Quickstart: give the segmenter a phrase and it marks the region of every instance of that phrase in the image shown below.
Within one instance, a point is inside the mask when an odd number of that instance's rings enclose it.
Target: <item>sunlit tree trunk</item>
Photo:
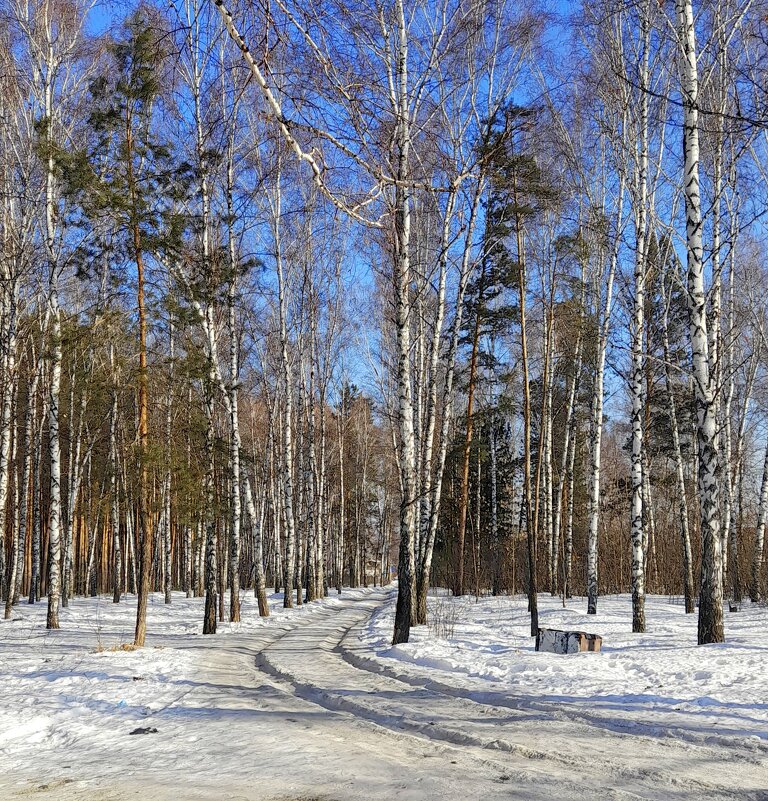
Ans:
[[[16,365],[17,335],[17,281],[10,278],[10,274],[3,270],[3,284],[0,288],[4,308],[0,317],[4,330],[0,335],[0,348],[2,348],[2,360],[0,364],[0,377],[3,381],[2,396],[0,410],[0,551],[0,594],[7,593],[8,598],[12,600],[13,588],[6,585],[6,567],[5,562],[7,509],[9,493],[12,462],[12,436],[14,425],[14,401],[16,396],[18,381]],[[17,532],[13,531],[11,553],[12,571],[15,559]],[[10,617],[10,603],[6,607],[6,617]]]
[[[632,404],[631,422],[632,438],[631,463],[631,481],[632,495],[630,520],[632,553],[632,632],[645,632],[645,554],[644,549],[646,514],[644,507],[644,492],[643,469],[645,449],[644,413],[644,376],[645,290],[647,270],[648,167],[649,101],[648,93],[650,36],[649,3],[645,2],[641,12],[642,56],[640,66],[640,87],[639,138],[633,197],[635,227],[634,299],[631,327],[632,352],[631,381],[630,385]]]
[[[492,413],[489,425],[489,457],[490,501],[490,524],[492,571],[492,592],[494,596],[500,593],[500,562],[501,558],[499,538],[498,513],[498,484],[496,426],[496,416]]]
[[[688,303],[696,416],[696,435],[698,455],[698,486],[702,547],[701,580],[698,629],[698,643],[704,644],[724,641],[722,555],[720,535],[719,480],[715,402],[712,384],[708,346],[702,234],[703,221],[701,207],[699,174],[698,83],[697,51],[693,10],[691,0],[678,0],[676,6],[678,16],[683,114],[684,185],[686,216],[686,237],[688,276]]]
[[[411,390],[410,283],[412,278],[410,264],[410,194],[405,184],[409,176],[410,116],[408,93],[408,34],[403,0],[395,0],[395,93],[393,98],[396,127],[394,143],[398,184],[395,188],[394,214],[395,218],[394,264],[393,279],[394,283],[397,356],[398,423],[402,493],[400,512],[400,545],[398,565],[398,592],[392,644],[408,642],[414,615],[415,545],[416,495],[414,419]]]
[[[229,278],[227,292],[227,319],[229,343],[229,385],[230,469],[230,622],[240,622],[241,503],[241,490],[243,484],[247,485],[247,499],[251,494],[249,478],[246,472],[241,478],[241,441],[239,411],[240,360],[239,347],[240,337],[237,329],[235,304],[239,263],[237,256],[234,231],[232,225],[235,216],[234,201],[234,140],[230,137],[228,149],[227,172],[227,213],[229,221],[228,232]],[[257,594],[261,616],[265,614],[262,604],[266,605],[261,547],[261,530],[255,534],[259,547],[258,562],[256,570]],[[252,527],[255,521],[251,518]]]
[[[52,150],[53,141],[52,130],[54,65],[53,46],[49,39],[48,46],[48,60],[44,86],[45,110],[48,141],[50,152],[46,160],[45,247],[48,270],[48,313],[50,320],[50,388],[48,438],[50,459],[49,463],[48,584],[48,594],[47,629],[59,629],[59,606],[61,594],[61,536],[62,524],[61,481],[61,450],[59,432],[59,402],[61,379],[62,351],[61,336],[61,313],[59,305],[59,267],[56,262],[55,185],[55,168]]]

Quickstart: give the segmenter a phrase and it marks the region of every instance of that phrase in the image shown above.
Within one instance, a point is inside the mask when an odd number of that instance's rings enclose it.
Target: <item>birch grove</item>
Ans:
[[[243,4],[228,0],[175,0],[169,5],[131,4],[105,22],[86,2],[4,0],[0,26],[0,590],[6,619],[18,603],[48,601],[47,627],[65,625],[64,609],[84,595],[137,596],[136,647],[152,632],[151,594],[206,596],[201,631],[214,636],[221,621],[240,621],[242,594],[253,591],[264,617],[273,588],[285,607],[302,606],[349,586],[398,583],[392,642],[402,643],[430,617],[432,591],[525,595],[535,636],[540,589],[596,614],[601,594],[628,593],[627,627],[638,633],[653,625],[644,604],[647,593],[679,596],[687,614],[699,612],[698,643],[722,642],[728,633],[724,606],[766,598],[765,530],[768,513],[766,274],[761,220],[766,201],[763,7],[751,0],[626,4],[584,0],[567,15],[502,0],[438,0]]]

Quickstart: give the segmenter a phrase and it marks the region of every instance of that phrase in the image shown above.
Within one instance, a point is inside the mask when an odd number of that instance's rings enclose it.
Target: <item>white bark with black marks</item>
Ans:
[[[720,533],[719,484],[719,465],[717,447],[717,427],[714,391],[711,381],[711,370],[707,329],[707,296],[704,283],[703,226],[699,178],[698,67],[694,16],[691,0],[677,0],[683,113],[684,188],[686,216],[687,279],[689,323],[692,354],[692,367],[696,413],[696,441],[698,457],[698,490],[702,549],[698,636],[699,644],[724,642],[722,554]]]

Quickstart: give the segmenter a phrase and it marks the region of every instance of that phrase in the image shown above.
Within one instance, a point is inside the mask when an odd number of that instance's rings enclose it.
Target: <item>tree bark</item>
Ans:
[[[416,514],[414,417],[411,392],[410,335],[410,301],[409,292],[411,279],[410,256],[410,194],[406,184],[409,175],[410,115],[408,96],[408,48],[407,27],[403,0],[395,0],[396,28],[396,94],[393,98],[396,123],[395,150],[398,183],[395,188],[395,231],[393,276],[395,300],[397,345],[398,427],[400,439],[400,466],[402,489],[399,520],[400,538],[398,569],[398,593],[392,644],[408,642],[414,615],[415,543],[415,524]]]
[[[710,378],[711,373],[708,346],[702,231],[703,223],[701,207],[699,175],[698,86],[697,52],[693,11],[691,0],[677,0],[683,109],[684,188],[685,189],[688,305],[697,424],[696,431],[698,458],[698,485],[702,547],[701,582],[698,628],[698,643],[703,644],[724,642],[722,555],[720,535],[719,486],[719,471],[714,391]]]
[[[600,513],[601,464],[603,421],[604,387],[605,365],[611,315],[613,286],[621,239],[620,233],[622,225],[625,182],[622,174],[620,174],[617,199],[616,230],[605,283],[605,294],[599,314],[599,324],[596,363],[595,382],[592,407],[591,436],[592,444],[590,466],[588,514],[589,520],[587,554],[587,614],[596,614],[599,590],[598,579],[598,534]],[[598,305],[603,293],[598,288]]]
[[[454,587],[454,595],[459,596],[464,595],[465,543],[466,524],[469,499],[469,472],[474,423],[473,412],[473,407],[478,359],[483,297],[483,279],[481,276],[476,307],[469,370],[467,398],[466,425],[462,456],[461,481],[459,493],[459,500],[457,534],[457,563]]]

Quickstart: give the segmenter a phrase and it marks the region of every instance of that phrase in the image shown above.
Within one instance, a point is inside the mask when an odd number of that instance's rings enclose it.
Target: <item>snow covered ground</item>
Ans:
[[[119,648],[133,637],[134,600],[114,606],[109,599],[77,599],[61,614],[62,630],[46,633],[44,604],[18,606],[11,621],[0,621],[0,797],[69,801],[248,799],[255,801],[339,801],[401,799],[558,801],[568,799],[741,799],[768,801],[767,646],[759,644],[767,610],[749,609],[728,618],[729,644],[699,649],[692,645],[696,623],[664,600],[649,600],[650,635],[629,635],[627,599],[601,599],[601,614],[585,625],[581,613],[561,610],[542,595],[542,625],[566,625],[598,631],[606,637],[604,653],[561,657],[534,653],[526,633],[525,605],[522,599],[435,599],[434,629],[416,629],[411,644],[391,649],[392,589],[350,591],[301,608],[284,611],[275,596],[272,617],[260,621],[252,597],[244,596],[242,624],[221,624],[217,636],[201,636],[202,600],[175,595],[170,607],[158,595],[151,598],[148,647],[137,652]],[[136,729],[158,729],[151,733],[131,735]]]
[[[280,597],[271,598],[272,616],[260,621],[253,597],[243,597],[243,623],[220,625],[216,637],[202,637],[202,601],[176,594],[168,607],[159,594],[150,597],[148,648],[132,652],[119,647],[133,640],[135,598],[114,606],[110,598],[78,599],[61,612],[61,631],[45,631],[45,604],[16,607],[12,621],[0,621],[0,796],[69,799],[183,799],[256,798],[295,799],[319,795],[325,786],[343,787],[355,757],[370,767],[372,778],[384,784],[393,767],[384,758],[364,758],[354,751],[334,754],[328,743],[339,737],[337,725],[315,726],[316,714],[270,684],[254,668],[254,653],[294,625],[307,622],[321,609],[333,609],[365,593],[346,591],[342,599],[333,596],[311,607],[283,610]],[[157,733],[130,736],[136,728],[157,728]],[[310,723],[323,733],[309,738],[306,733]]]
[[[696,646],[697,615],[686,615],[681,600],[651,595],[646,601],[647,634],[631,633],[631,597],[615,596],[600,598],[598,616],[586,615],[586,599],[572,599],[564,609],[560,599],[541,594],[539,601],[541,627],[594,632],[603,636],[603,652],[562,655],[535,653],[525,598],[455,598],[437,594],[429,599],[431,626],[415,628],[410,643],[391,648],[392,609],[385,606],[376,611],[360,638],[384,665],[397,666],[413,675],[425,675],[479,692],[486,690],[507,693],[518,701],[554,702],[566,709],[594,708],[612,727],[636,727],[643,722],[658,728],[661,734],[675,732],[679,737],[728,736],[762,748],[768,741],[768,608],[746,604],[739,613],[726,613],[726,644]]]

